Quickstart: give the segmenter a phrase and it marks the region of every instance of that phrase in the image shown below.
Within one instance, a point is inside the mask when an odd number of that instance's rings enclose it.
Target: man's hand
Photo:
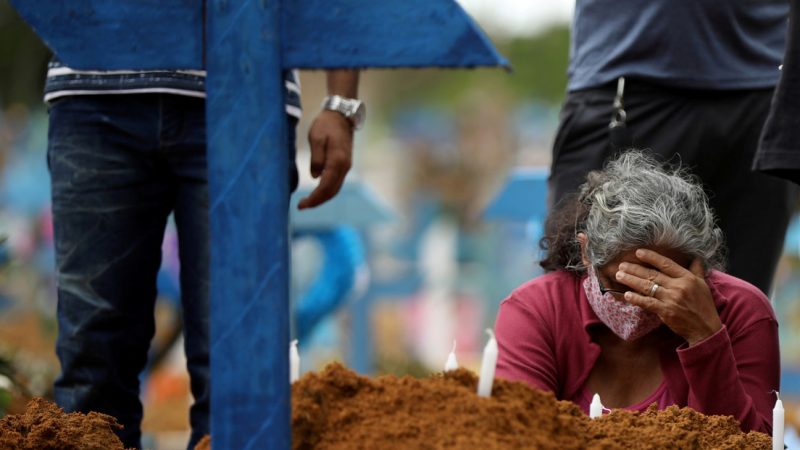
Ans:
[[[310,172],[313,178],[320,178],[319,185],[306,197],[299,202],[298,208],[303,209],[315,207],[329,200],[338,193],[352,164],[353,128],[351,122],[340,113],[335,111],[323,110],[313,122],[308,135],[311,155],[310,166]]]
[[[315,119],[309,131],[308,137],[311,151],[310,172],[313,178],[320,178],[319,185],[306,197],[299,202],[298,209],[304,209],[318,206],[329,200],[338,193],[352,164],[353,132],[353,124],[338,111],[323,110]],[[352,98],[357,98],[359,71],[350,69],[327,70],[326,76],[328,94]]]

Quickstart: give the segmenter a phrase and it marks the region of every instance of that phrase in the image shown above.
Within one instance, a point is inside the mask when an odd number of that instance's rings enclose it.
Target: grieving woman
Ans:
[[[524,381],[535,387],[552,392],[560,399],[573,401],[587,412],[593,394],[598,392],[605,407],[642,411],[655,402],[660,410],[670,405],[687,406],[706,414],[732,415],[745,431],[771,432],[771,411],[779,385],[779,357],[777,321],[766,297],[754,286],[722,272],[723,239],[701,186],[679,170],[667,170],[642,152],[627,152],[608,163],[604,170],[590,173],[578,194],[561,202],[547,221],[543,246],[547,254],[541,264],[547,273],[519,287],[501,304],[496,321],[496,333],[499,346],[498,377]]]

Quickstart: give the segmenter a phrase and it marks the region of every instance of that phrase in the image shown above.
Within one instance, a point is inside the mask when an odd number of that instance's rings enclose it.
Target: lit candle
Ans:
[[[289,358],[290,366],[290,383],[293,383],[299,379],[300,365],[300,360],[298,351],[297,347],[298,341],[294,339],[290,344]]]
[[[778,392],[775,393],[778,398],[773,409],[773,422],[772,445],[773,450],[784,450],[784,409]]]
[[[589,410],[589,417],[593,419],[601,416],[604,408],[602,404],[600,399],[599,394],[595,393],[592,399]]]
[[[444,369],[444,371],[449,371],[454,370],[458,368],[458,364],[455,353],[456,349],[456,341],[454,340],[452,349],[448,356]]]
[[[478,395],[482,397],[487,397],[491,395],[492,388],[498,354],[498,347],[492,330],[487,328],[486,332],[491,336],[484,349],[478,387]]]

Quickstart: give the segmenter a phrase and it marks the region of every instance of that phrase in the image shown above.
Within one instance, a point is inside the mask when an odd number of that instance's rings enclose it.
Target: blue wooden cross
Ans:
[[[287,211],[289,199],[282,70],[293,68],[448,67],[508,65],[454,0],[67,0],[12,0],[21,14],[65,64],[78,69],[206,69],[211,248],[210,291],[211,313],[211,380],[212,436],[214,449],[289,449],[291,436],[288,355],[289,344]]]

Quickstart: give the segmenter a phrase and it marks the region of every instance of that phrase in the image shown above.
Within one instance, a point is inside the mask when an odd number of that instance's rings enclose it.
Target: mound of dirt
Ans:
[[[390,376],[373,379],[362,377],[338,364],[331,364],[323,372],[307,374],[292,386],[293,450],[418,449],[564,449],[740,449],[744,450],[771,449],[771,437],[761,433],[742,433],[733,417],[706,416],[688,408],[671,407],[659,412],[654,407],[641,414],[620,410],[591,421],[574,403],[556,400],[553,394],[535,390],[522,383],[496,380],[490,399],[476,396],[477,377],[471,372],[461,369],[423,379]]]
[[[103,414],[92,412],[88,414],[66,413],[56,405],[40,398],[35,398],[28,403],[26,410],[23,414],[6,416],[0,420],[0,450],[124,450],[123,444],[113,431],[121,427],[113,417]]]
[[[641,414],[623,410],[615,410],[599,419],[589,421],[587,440],[587,448],[600,449],[629,449],[638,450],[661,449],[710,449],[727,450],[750,449],[771,449],[771,437],[765,434],[756,432],[742,433],[737,422],[732,416],[706,416],[692,409],[672,406],[658,412],[654,403],[649,409]]]

